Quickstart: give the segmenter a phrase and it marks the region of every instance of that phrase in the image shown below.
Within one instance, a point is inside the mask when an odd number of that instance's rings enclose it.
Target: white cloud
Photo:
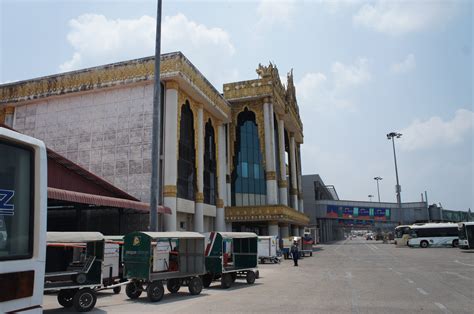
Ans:
[[[257,24],[257,28],[267,27],[271,27],[275,25],[287,25],[291,24],[291,23],[296,11],[296,0],[262,0],[259,4],[257,8],[257,15],[259,16],[259,20]]]
[[[441,118],[437,116],[432,117],[425,121],[416,120],[408,127],[400,131],[404,135],[399,142],[402,149],[406,151],[412,151],[420,149],[425,149],[437,146],[448,146],[457,144],[462,142],[467,135],[472,134],[472,132],[474,117],[474,112],[466,109],[460,109],[455,112],[455,117],[451,120],[445,121]]]
[[[410,72],[412,70],[416,67],[416,62],[415,57],[413,54],[409,54],[404,60],[398,63],[392,64],[391,68],[391,72],[394,73],[398,74]]]
[[[363,5],[353,17],[354,24],[363,26],[375,30],[375,31],[392,35],[399,35],[407,33],[422,31],[438,25],[450,18],[454,13],[454,2],[448,1],[397,1],[379,0],[373,3]]]
[[[367,59],[360,58],[353,64],[346,65],[340,62],[333,62],[329,76],[320,72],[313,72],[307,73],[296,83],[297,95],[300,107],[304,115],[305,112],[309,114],[312,109],[318,112],[337,109],[354,110],[354,104],[351,98],[351,94],[356,86],[362,86],[371,79],[371,75]]]
[[[356,61],[355,65],[345,65],[339,62],[335,62],[332,67],[332,72],[334,76],[335,83],[337,87],[341,88],[358,85],[368,81],[372,78],[368,67],[368,63],[367,59],[361,58]]]
[[[156,19],[145,15],[136,19],[110,19],[102,15],[94,14],[85,14],[69,21],[70,30],[67,36],[68,41],[74,49],[71,59],[60,65],[60,71],[67,71],[90,66],[153,55],[155,47],[155,37]],[[236,75],[235,70],[227,63],[235,53],[235,49],[227,32],[220,28],[207,26],[188,19],[185,15],[180,13],[173,16],[165,16],[162,22],[162,52],[181,51],[214,83],[221,84],[224,80],[233,79]],[[220,89],[220,85],[215,86]]]

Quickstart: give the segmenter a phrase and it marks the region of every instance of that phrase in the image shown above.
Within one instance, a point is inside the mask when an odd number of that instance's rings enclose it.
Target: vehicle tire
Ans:
[[[231,273],[232,283],[234,283],[236,281],[237,277],[237,273],[236,272],[232,272],[234,273]]]
[[[73,306],[73,301],[74,295],[76,291],[75,291],[71,289],[67,289],[63,290],[60,290],[58,293],[57,297],[58,303],[62,306],[66,308],[69,308]]]
[[[164,294],[164,289],[162,281],[158,280],[150,283],[147,288],[147,295],[148,299],[152,302],[157,302],[161,300],[163,298]]]
[[[167,288],[169,292],[173,294],[178,292],[181,286],[181,283],[179,279],[175,278],[176,279],[171,279],[167,280]]]
[[[137,299],[142,294],[142,290],[138,283],[134,282],[130,282],[132,283],[127,284],[126,289],[126,295],[131,299]]]
[[[213,279],[211,274],[206,274],[202,276],[203,287],[208,288],[211,284]]]
[[[92,310],[95,306],[97,299],[97,297],[95,291],[89,288],[85,288],[78,290],[75,294],[73,299],[73,303],[74,309],[78,312],[87,312]]]
[[[121,291],[122,287],[120,286],[116,286],[118,287],[114,287],[113,290],[114,294],[119,294]]]
[[[258,279],[259,277],[259,270],[256,270],[255,273],[255,278]]]
[[[420,247],[423,248],[427,248],[429,245],[428,241],[421,241],[420,243]]]
[[[227,289],[231,287],[232,283],[232,277],[230,273],[223,273],[221,277],[221,286],[223,289]]]
[[[252,271],[248,271],[246,275],[246,280],[248,284],[253,284],[255,282],[256,276],[254,272]]]
[[[200,277],[194,277],[189,281],[188,288],[191,295],[199,295],[201,292],[203,287],[203,283]]]
[[[454,241],[453,239],[452,246],[454,247],[458,247],[459,245],[459,240],[455,239]]]

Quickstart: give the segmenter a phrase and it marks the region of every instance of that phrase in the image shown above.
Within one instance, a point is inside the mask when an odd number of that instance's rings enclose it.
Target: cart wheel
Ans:
[[[212,275],[210,274],[206,274],[202,276],[203,287],[207,288],[211,285],[212,281]]]
[[[118,287],[114,287],[113,290],[114,294],[119,294],[121,291],[122,287],[120,286],[116,286]]]
[[[232,274],[231,272],[232,283],[234,283],[237,278],[237,274],[238,273],[234,272]]]
[[[256,270],[255,273],[255,278],[258,279],[259,277],[259,270]]]
[[[256,274],[252,271],[248,271],[246,275],[246,280],[248,284],[252,284],[254,283],[256,278]]]
[[[73,298],[76,291],[71,289],[66,289],[64,290],[60,290],[57,296],[58,303],[62,306],[66,308],[69,308],[73,306]]]
[[[73,304],[76,311],[81,312],[86,312],[91,311],[94,307],[96,303],[97,299],[96,294],[92,289],[88,288],[84,288],[79,290],[78,290],[74,296],[73,300]]]
[[[138,283],[134,282],[130,282],[132,283],[127,284],[126,289],[126,295],[131,299],[136,299],[141,295],[142,291],[142,290]]]
[[[157,302],[161,300],[163,298],[164,294],[164,289],[162,281],[158,280],[150,283],[147,288],[147,295],[148,299],[152,302]]]
[[[232,284],[232,277],[230,273],[223,273],[221,279],[221,287],[225,289],[230,288]]]
[[[176,278],[172,279],[167,280],[167,288],[170,293],[177,293],[180,288],[181,284],[180,280]]]
[[[189,291],[191,294],[192,295],[197,295],[201,293],[203,287],[203,283],[200,277],[195,277],[190,280],[188,285]]]

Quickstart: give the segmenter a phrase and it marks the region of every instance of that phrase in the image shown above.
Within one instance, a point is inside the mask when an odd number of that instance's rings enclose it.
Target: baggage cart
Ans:
[[[279,263],[281,262],[280,258],[277,254],[278,236],[258,236],[258,256],[260,263],[270,262],[271,263]]]
[[[204,257],[204,247],[205,237],[199,233],[191,232],[133,232],[124,236],[124,244],[123,257],[125,277],[131,281],[126,287],[126,293],[129,298],[136,299],[145,291],[149,300],[153,302],[160,301],[164,295],[164,284],[171,293],[177,293],[181,286],[188,286],[189,291],[193,296],[201,293],[203,285],[201,276],[205,274]]]

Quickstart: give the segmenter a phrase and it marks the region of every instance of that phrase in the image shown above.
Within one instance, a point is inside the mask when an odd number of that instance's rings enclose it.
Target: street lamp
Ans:
[[[393,132],[386,134],[388,140],[392,140],[393,151],[394,157],[395,168],[396,176],[396,194],[398,206],[400,211],[400,215],[402,216],[401,209],[401,197],[400,195],[401,191],[401,187],[399,183],[398,173],[396,156],[394,140],[395,138],[399,138],[403,135],[401,133]]]
[[[368,195],[370,202],[372,202],[372,198],[375,196],[370,194]]]
[[[373,180],[376,180],[377,184],[378,200],[379,204],[380,202],[380,198],[379,185],[379,181],[383,179],[383,178],[378,176],[373,178],[375,179]]]

